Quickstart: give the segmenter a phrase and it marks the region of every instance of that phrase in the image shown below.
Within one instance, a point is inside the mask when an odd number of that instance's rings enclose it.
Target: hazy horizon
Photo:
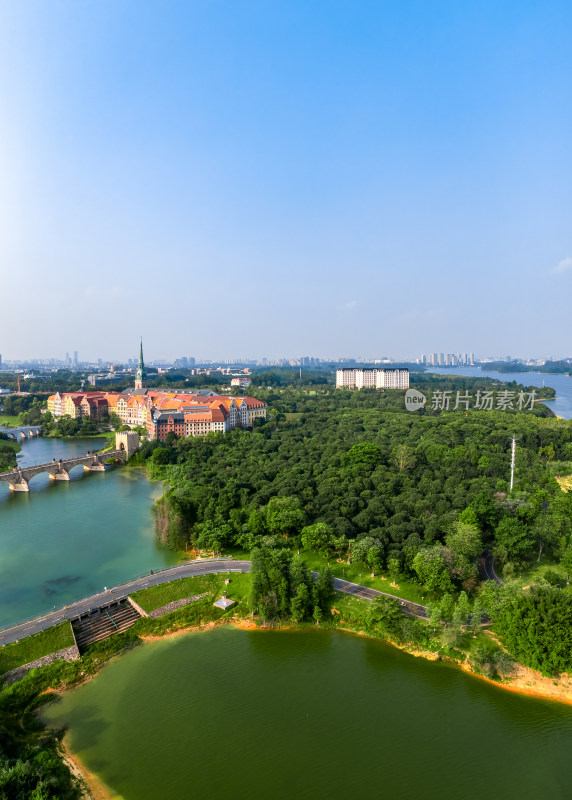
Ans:
[[[413,358],[431,352],[474,352],[477,356],[562,357],[571,355],[567,325],[572,284],[572,195],[570,191],[572,98],[571,5],[560,2],[382,2],[177,2],[148,2],[0,0],[0,293],[3,322],[0,349],[4,359],[61,358],[77,349],[82,360],[136,358],[141,333],[147,360],[192,356],[201,359],[331,357]]]

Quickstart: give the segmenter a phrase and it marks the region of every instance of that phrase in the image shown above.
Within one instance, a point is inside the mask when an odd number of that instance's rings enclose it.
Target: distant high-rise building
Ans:
[[[65,361],[67,367],[70,363],[70,359],[69,352],[66,352],[65,357]]]
[[[388,388],[407,389],[409,386],[409,370],[400,368],[390,369],[379,368],[369,369],[360,369],[362,368],[348,369],[338,368],[336,372],[336,388],[360,389],[367,388],[383,389]]]
[[[78,351],[74,351],[73,358],[74,367],[78,365]]]
[[[473,365],[474,365],[475,361],[475,357],[474,353],[470,353],[470,364]]]

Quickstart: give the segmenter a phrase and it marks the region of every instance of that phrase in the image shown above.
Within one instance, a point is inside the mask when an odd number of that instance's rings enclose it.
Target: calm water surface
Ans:
[[[176,555],[156,542],[149,508],[161,493],[161,484],[148,481],[142,470],[121,468],[102,473],[84,473],[82,466],[71,471],[71,482],[51,482],[46,474],[31,479],[29,493],[10,493],[7,484],[0,483],[0,628],[31,615],[43,612],[127,580],[151,569],[160,568],[176,561]],[[104,441],[100,438],[63,440],[40,438],[24,441],[18,461],[24,466],[82,454],[100,448]]]
[[[446,665],[416,659],[380,643],[334,632],[282,632],[242,631],[226,627],[147,644],[110,663],[93,681],[67,694],[43,712],[49,724],[68,727],[70,748],[120,797],[129,800],[259,800],[290,800],[294,798],[440,798],[569,798],[572,781],[572,708],[502,691]]]
[[[511,373],[505,373],[483,370],[477,367],[449,368],[432,368],[431,372],[435,374],[444,374],[483,377],[510,382],[515,381],[526,386],[536,386],[540,387],[544,385],[555,389],[557,397],[553,400],[545,401],[545,405],[551,408],[555,414],[566,419],[572,419],[572,377],[562,374],[550,374],[535,372]]]

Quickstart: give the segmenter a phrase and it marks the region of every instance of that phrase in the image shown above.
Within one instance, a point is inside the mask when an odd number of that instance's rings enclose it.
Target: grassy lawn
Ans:
[[[70,624],[67,620],[56,626],[13,643],[0,647],[0,674],[70,646],[74,645],[74,640]]]
[[[171,602],[207,592],[212,595],[210,602],[214,601],[226,589],[229,598],[236,600],[241,600],[247,595],[249,586],[249,578],[247,574],[235,573],[230,574],[223,573],[217,574],[200,576],[175,580],[168,583],[142,590],[131,595],[136,602],[146,611],[150,612]],[[230,583],[226,587],[224,579],[229,579]]]
[[[547,571],[555,572],[559,575],[564,585],[568,577],[564,568],[558,563],[545,559],[540,563],[536,563],[517,575],[511,580],[507,582],[512,585],[516,585],[522,588],[534,585],[539,579],[543,579]],[[572,592],[572,586],[562,585],[563,591]]]
[[[342,563],[337,563],[333,557],[328,564],[335,576],[408,600],[426,605],[433,600],[439,599],[436,595],[426,591],[419,585],[401,576],[397,581],[398,588],[391,586],[391,579],[386,572],[371,578],[371,572],[361,565]],[[319,570],[328,565],[326,558],[320,554],[314,552],[302,551],[301,554],[312,570]],[[225,548],[223,555],[227,556],[231,555],[235,560],[251,560],[251,554],[247,551],[236,548]]]
[[[10,440],[0,439],[0,444],[3,446],[7,446],[12,449],[15,453],[19,452],[21,450],[21,446],[19,442],[12,440]]]
[[[232,557],[233,559],[238,561],[242,560],[251,561],[251,555],[250,551],[242,549],[239,547],[225,547],[221,553],[221,557],[225,558]]]
[[[13,416],[7,415],[0,413],[0,426],[13,427],[18,426],[18,416]]]
[[[333,558],[329,564],[334,576],[340,578],[415,602],[425,605],[435,598],[420,586],[401,576],[397,579],[397,587],[392,585],[391,579],[386,572],[371,578],[371,572],[364,566],[357,564],[337,563]],[[325,567],[328,563],[325,557],[319,554],[312,552],[303,551],[301,554],[304,559],[313,570],[318,570]]]

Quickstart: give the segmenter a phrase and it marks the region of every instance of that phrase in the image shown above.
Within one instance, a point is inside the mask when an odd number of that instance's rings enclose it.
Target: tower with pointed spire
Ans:
[[[143,356],[143,351],[142,340],[141,338],[139,360],[138,367],[136,371],[135,382],[135,389],[143,389],[146,378],[146,374]]]

